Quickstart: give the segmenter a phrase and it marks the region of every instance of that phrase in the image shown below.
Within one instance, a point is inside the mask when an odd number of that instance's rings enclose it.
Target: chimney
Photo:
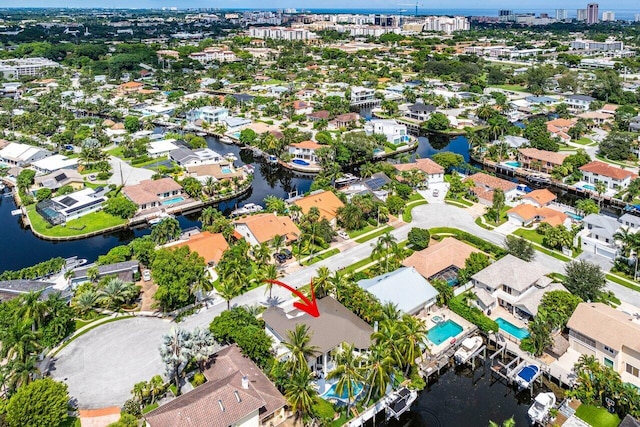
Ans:
[[[238,403],[240,403],[242,401],[239,394],[237,390],[233,392],[235,393],[234,394]]]
[[[222,412],[225,412],[225,408],[221,400],[219,398],[218,403],[220,408]]]
[[[243,376],[242,379],[242,388],[244,389],[248,389],[249,387],[249,380],[247,376]]]

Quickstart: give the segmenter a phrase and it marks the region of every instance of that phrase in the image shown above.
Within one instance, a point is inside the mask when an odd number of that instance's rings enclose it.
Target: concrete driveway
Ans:
[[[141,181],[151,179],[154,173],[153,171],[142,168],[133,167],[128,163],[117,157],[111,156],[109,160],[112,169],[113,175],[109,178],[108,183],[118,185],[132,185],[137,184]]]

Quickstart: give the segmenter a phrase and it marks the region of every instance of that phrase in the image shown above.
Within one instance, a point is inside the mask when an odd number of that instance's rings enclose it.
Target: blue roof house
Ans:
[[[358,281],[358,285],[378,298],[384,304],[390,302],[396,305],[398,309],[405,313],[413,315],[424,309],[428,309],[435,304],[438,293],[436,289],[422,276],[412,267],[403,267],[399,269],[370,279],[365,279]]]

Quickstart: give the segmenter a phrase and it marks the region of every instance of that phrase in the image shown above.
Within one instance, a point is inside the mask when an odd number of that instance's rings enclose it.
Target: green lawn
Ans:
[[[150,404],[144,407],[142,411],[143,414],[145,414],[157,408],[160,405],[156,402],[152,403],[154,404]]]
[[[590,139],[586,137],[582,137],[578,140],[572,141],[574,143],[582,145],[591,145],[595,143]]]
[[[77,330],[89,324],[107,316],[106,314],[96,314],[94,318],[92,319],[87,320],[81,319],[76,319],[75,322],[76,326],[76,330]]]
[[[82,217],[69,221],[65,224],[52,227],[46,220],[35,211],[35,205],[27,207],[27,212],[32,229],[44,235],[52,237],[63,237],[78,236],[120,225],[125,224],[127,220],[108,214],[102,211],[93,212]]]
[[[523,237],[528,240],[538,244],[541,245],[543,244],[543,240],[544,236],[538,233],[537,233],[535,229],[529,229],[521,228],[512,233],[515,235]]]
[[[417,192],[413,192],[415,193],[411,194],[407,201],[407,204],[411,204],[413,202],[421,200],[425,200],[423,196],[419,193]]]
[[[522,92],[526,91],[526,87],[519,85],[512,85],[506,84],[504,85],[496,85],[491,87],[493,87],[505,90],[511,91]]]
[[[486,223],[491,226],[496,227],[505,223],[508,219],[506,215],[506,212],[511,209],[511,207],[505,205],[501,210],[500,214],[500,218],[498,222],[497,223],[493,221],[494,220],[488,218],[487,214],[483,215],[484,218]]]
[[[414,207],[422,205],[427,204],[429,203],[427,201],[423,199],[424,200],[418,200],[414,202],[408,203],[403,212],[402,217],[403,221],[408,223],[412,221],[412,214],[411,212]]]
[[[494,228],[493,226],[486,224],[483,222],[482,217],[479,217],[475,219],[475,223],[479,226],[485,229],[489,230],[493,230]]]
[[[339,253],[340,251],[339,249],[335,248],[332,249],[318,255],[314,255],[312,259],[301,262],[301,265],[305,265],[306,266],[311,265],[322,260]]]
[[[384,234],[393,230],[393,226],[386,226],[372,233],[355,240],[358,243],[363,243],[370,240],[378,237]]]
[[[123,149],[121,146],[117,146],[117,147],[107,151],[108,154],[116,157],[123,158],[124,160],[123,153]]]
[[[351,239],[354,239],[364,234],[372,231],[376,229],[378,227],[369,224],[369,225],[365,226],[365,227],[358,230],[349,231],[348,234]]]
[[[626,280],[617,275],[611,274],[606,274],[606,279],[625,287],[640,292],[640,286],[636,285],[632,281],[628,279]]]
[[[579,418],[586,422],[593,427],[617,427],[621,421],[617,415],[609,413],[606,409],[595,407],[596,406],[582,404],[577,410],[575,415]]]

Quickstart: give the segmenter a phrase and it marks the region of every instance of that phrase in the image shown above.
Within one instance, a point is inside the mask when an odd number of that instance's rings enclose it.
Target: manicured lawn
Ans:
[[[150,404],[144,407],[142,411],[143,414],[145,414],[157,408],[160,405],[156,402],[152,403],[154,404]]]
[[[485,229],[489,230],[493,230],[494,228],[493,226],[486,224],[483,222],[482,217],[479,217],[475,219],[475,223],[479,226]]]
[[[355,240],[358,243],[363,243],[370,240],[378,237],[384,234],[393,230],[393,227],[389,226],[387,226],[380,229],[373,233],[367,235]]]
[[[111,155],[116,157],[123,158],[124,160],[123,153],[123,148],[119,146],[107,151],[107,153]]]
[[[592,145],[593,143],[594,142],[590,139],[586,137],[582,137],[578,140],[574,141],[571,142],[578,144],[583,145]]]
[[[334,248],[318,255],[314,255],[312,259],[311,260],[307,260],[301,263],[301,265],[305,265],[306,266],[311,265],[322,260],[334,255],[340,252],[338,248]]]
[[[627,279],[627,280],[624,279],[617,275],[610,274],[606,274],[606,279],[625,287],[640,292],[640,286],[633,284],[633,282]]]
[[[414,207],[421,205],[428,204],[427,200],[422,199],[424,200],[418,200],[407,205],[404,210],[403,213],[402,217],[404,222],[411,222],[412,220],[412,216],[411,212]]]
[[[504,206],[501,211],[500,214],[500,218],[498,222],[497,223],[495,222],[487,216],[487,214],[483,215],[486,223],[491,226],[496,227],[505,223],[507,220],[506,212],[512,208],[509,206]]]
[[[505,90],[512,91],[518,91],[522,92],[526,91],[526,88],[524,86],[518,85],[511,85],[505,84],[507,85],[497,85],[492,87],[494,87]]]
[[[108,316],[105,314],[98,314],[92,319],[87,320],[81,319],[76,319],[75,322],[76,326],[76,330],[77,330],[97,320]]]
[[[421,200],[425,200],[423,196],[419,193],[417,192],[415,192],[408,198],[407,203],[407,204],[411,204],[413,202]]]
[[[470,207],[473,206],[473,203],[465,199],[461,198],[455,199],[447,197],[445,199],[445,203],[447,203],[457,205],[462,205],[466,207]],[[453,203],[448,203],[451,202]]]
[[[36,231],[44,235],[54,237],[61,237],[78,236],[120,225],[125,224],[127,220],[108,214],[102,211],[93,212],[82,217],[72,220],[63,225],[52,226],[41,216],[35,210],[35,204],[27,208],[27,212],[31,226]]]
[[[375,229],[377,227],[370,225],[368,225],[363,228],[358,230],[349,231],[348,234],[350,238],[354,239],[362,235]]]
[[[512,234],[523,237],[528,240],[538,244],[541,245],[543,244],[543,240],[544,236],[536,232],[536,230],[532,229],[527,229],[521,228],[517,230]]]
[[[611,414],[606,409],[588,405],[582,404],[577,410],[575,414],[576,416],[586,422],[590,425],[596,427],[616,427],[620,424],[620,420],[617,414]]]

